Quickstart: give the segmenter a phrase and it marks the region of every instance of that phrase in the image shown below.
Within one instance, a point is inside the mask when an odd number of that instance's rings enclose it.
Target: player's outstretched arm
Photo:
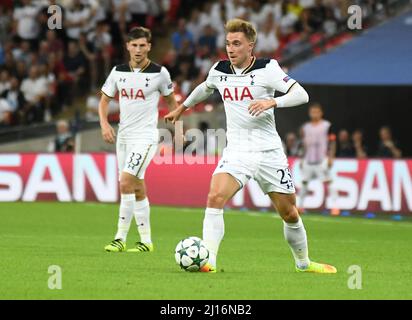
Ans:
[[[213,93],[214,89],[208,87],[205,81],[195,88],[186,100],[174,110],[168,113],[164,118],[166,122],[169,121],[174,124],[177,120],[178,121],[182,113],[189,108],[203,101],[209,97]]]
[[[180,104],[177,108],[173,110],[164,116],[165,123],[166,122],[170,121],[173,124],[180,119],[181,114],[186,110],[187,110],[187,106],[186,108],[183,104]]]
[[[104,141],[108,143],[113,144],[115,143],[115,137],[116,135],[114,130],[111,126],[108,121],[108,115],[109,103],[111,98],[106,95],[103,92],[99,103],[99,114],[101,130],[102,136]]]
[[[254,116],[257,116],[262,113],[262,112],[271,108],[280,108],[297,106],[309,102],[309,96],[306,91],[299,83],[295,82],[290,88],[288,92],[284,95],[280,97],[274,98],[267,100],[258,100],[252,101],[249,107],[249,113]]]

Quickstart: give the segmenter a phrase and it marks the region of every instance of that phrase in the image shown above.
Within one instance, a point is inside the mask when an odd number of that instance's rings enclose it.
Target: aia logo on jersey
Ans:
[[[246,87],[240,88],[237,87],[233,88],[224,88],[223,95],[223,100],[237,101],[241,101],[247,99],[253,100],[253,97],[248,87]]]
[[[133,100],[141,99],[145,100],[145,96],[142,89],[135,89],[131,88],[129,89],[122,89],[120,94],[121,96],[121,98],[130,99],[135,99]]]

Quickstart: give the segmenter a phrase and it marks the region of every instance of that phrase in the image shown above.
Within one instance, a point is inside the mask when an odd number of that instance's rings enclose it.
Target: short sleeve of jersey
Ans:
[[[161,77],[160,81],[159,88],[160,93],[164,96],[167,96],[173,93],[173,85],[170,74],[166,68],[164,67],[162,67],[160,73],[160,77]]]
[[[266,76],[269,86],[270,87],[274,89],[283,93],[286,93],[290,88],[296,81],[289,76],[282,70],[277,61],[272,59],[266,68]]]
[[[211,67],[211,68],[209,72],[205,82],[207,87],[211,89],[216,89],[216,85],[214,83],[213,78],[214,78],[213,76],[216,71],[215,70],[216,65],[217,67],[218,62]]]
[[[117,89],[115,77],[115,67],[114,67],[105,82],[101,90],[104,94],[108,96],[114,98],[118,90]]]

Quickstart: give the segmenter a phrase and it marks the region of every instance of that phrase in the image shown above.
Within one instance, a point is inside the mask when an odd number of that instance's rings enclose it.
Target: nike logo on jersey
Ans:
[[[224,88],[223,95],[222,94],[223,100],[240,101],[247,99],[253,100],[254,99],[248,87],[244,87],[242,88],[234,87],[236,88]]]
[[[120,94],[121,96],[121,98],[130,99],[135,99],[133,100],[141,99],[145,100],[145,96],[143,90],[141,89],[137,89],[132,88],[128,89],[122,89]]]

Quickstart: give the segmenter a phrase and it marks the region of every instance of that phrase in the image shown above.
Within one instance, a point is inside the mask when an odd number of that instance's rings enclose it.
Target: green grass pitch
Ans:
[[[305,215],[304,220],[308,234],[310,255],[314,261],[331,263],[338,268],[338,275],[301,274],[295,273],[291,254],[283,236],[282,222],[275,214],[232,211],[225,211],[226,234],[220,249],[217,274],[208,274],[183,272],[174,262],[174,249],[179,240],[187,236],[201,236],[203,210],[165,207],[152,207],[152,234],[156,250],[152,253],[137,254],[131,253],[104,253],[103,248],[114,236],[117,223],[117,205],[98,204],[42,203],[0,203],[0,280],[0,299],[243,299],[412,299],[412,270],[411,266],[412,222],[394,222],[343,217],[326,217],[318,215]],[[362,290],[348,289],[348,268],[352,265],[360,265],[362,273]],[[62,270],[62,290],[52,290],[48,289],[49,265],[59,265]],[[137,231],[134,221],[128,239],[129,248],[137,239]]]

